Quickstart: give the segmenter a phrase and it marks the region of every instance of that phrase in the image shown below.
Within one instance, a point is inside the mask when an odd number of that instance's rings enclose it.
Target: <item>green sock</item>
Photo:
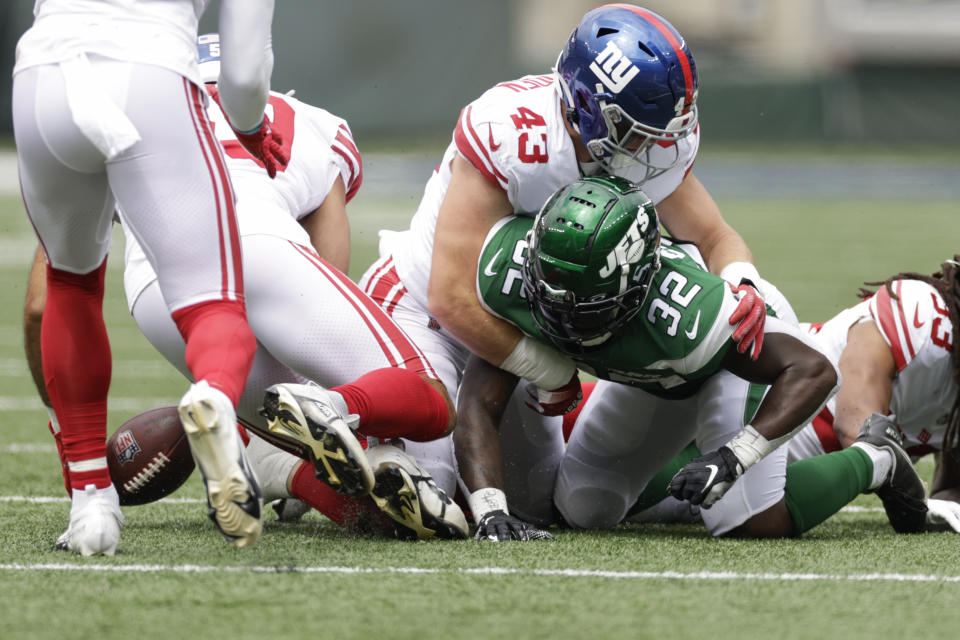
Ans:
[[[843,450],[798,461],[787,466],[785,491],[786,505],[795,523],[795,536],[808,531],[834,514],[860,494],[868,489],[872,477],[873,465],[868,455],[857,447],[851,447]]]
[[[628,512],[627,517],[644,510],[657,504],[670,495],[667,489],[670,481],[677,472],[692,459],[699,456],[700,452],[694,443],[690,443],[684,450],[673,459],[651,479],[633,507]]]

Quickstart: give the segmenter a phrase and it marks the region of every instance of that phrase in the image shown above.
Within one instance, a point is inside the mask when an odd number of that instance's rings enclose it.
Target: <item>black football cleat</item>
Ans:
[[[927,510],[925,489],[920,478],[915,469],[909,456],[903,447],[903,443],[898,429],[890,417],[875,412],[864,423],[856,440],[887,451],[892,454],[892,465],[890,473],[885,482],[875,490],[876,495],[881,499],[889,521],[897,533],[917,533],[925,530]]]

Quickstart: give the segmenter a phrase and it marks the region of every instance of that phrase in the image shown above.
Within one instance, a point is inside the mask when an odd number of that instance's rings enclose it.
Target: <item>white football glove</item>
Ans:
[[[954,531],[960,533],[960,503],[949,500],[927,499],[927,506],[926,523],[935,527],[943,527],[948,526]]]

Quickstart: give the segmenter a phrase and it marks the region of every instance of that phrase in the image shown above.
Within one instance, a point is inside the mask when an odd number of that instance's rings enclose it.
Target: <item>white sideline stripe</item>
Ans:
[[[112,366],[113,375],[119,377],[141,379],[159,379],[169,377],[175,379],[181,376],[174,367],[164,360],[119,360],[114,362]],[[28,374],[29,368],[24,358],[0,358],[0,376],[20,377]]]
[[[71,500],[66,496],[0,496],[0,503],[11,503],[18,502],[38,504],[68,502]],[[203,499],[185,498],[163,498],[156,502],[172,504],[204,504],[207,502]]]
[[[0,503],[5,502],[46,503],[57,502],[68,502],[67,496],[60,497],[54,496],[0,496]],[[872,507],[846,506],[841,509],[841,512],[852,513],[864,513],[883,512],[883,507]],[[206,502],[202,499],[180,498],[163,498],[158,502],[169,503],[196,504]]]
[[[56,452],[56,448],[54,444],[50,443],[13,443],[0,447],[0,453],[49,453]]]
[[[373,574],[395,574],[436,575],[457,574],[475,576],[491,576],[510,575],[544,577],[655,580],[678,580],[699,581],[722,580],[805,582],[817,581],[836,582],[916,582],[951,583],[960,582],[960,576],[920,574],[879,573],[857,574],[764,573],[714,572],[676,572],[580,570],[570,569],[521,569],[493,567],[444,569],[412,567],[373,567],[319,566],[235,566],[123,564],[36,563],[30,564],[9,563],[0,565],[1,571],[78,571],[133,573],[265,573],[342,574],[368,575]]]
[[[175,405],[179,404],[179,398],[122,397],[108,397],[108,410],[121,411],[132,411],[141,412],[154,407]],[[43,411],[45,407],[39,397],[22,397],[0,396],[0,411],[23,411],[36,410]]]

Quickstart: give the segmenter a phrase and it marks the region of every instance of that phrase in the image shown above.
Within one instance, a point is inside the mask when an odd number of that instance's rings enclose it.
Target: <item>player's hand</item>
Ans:
[[[745,353],[752,347],[750,354],[751,360],[757,360],[761,351],[763,342],[766,313],[766,307],[763,299],[755,286],[748,281],[742,281],[738,287],[728,283],[731,289],[735,294],[744,292],[734,313],[728,319],[730,325],[739,324],[731,337],[737,344],[738,353]]]
[[[250,132],[240,132],[230,123],[231,128],[234,132],[236,138],[244,148],[248,152],[264,166],[270,178],[275,178],[277,171],[285,169],[289,161],[289,154],[283,147],[283,137],[279,132],[273,131],[268,120],[264,117],[258,129]],[[221,105],[218,88],[208,84],[207,91],[211,98]]]
[[[235,137],[247,151],[263,164],[270,178],[275,178],[277,172],[285,169],[289,161],[289,155],[283,147],[283,138],[279,132],[273,131],[268,120],[264,118],[256,131],[244,133],[234,129]]]
[[[576,408],[582,398],[582,389],[576,370],[569,382],[559,388],[551,390],[544,390],[532,384],[528,384],[526,388],[529,397],[525,404],[530,408],[546,416],[558,416],[568,413]]]
[[[951,500],[927,499],[927,507],[926,522],[931,528],[945,530],[947,526],[954,531],[960,533],[960,504]]]
[[[510,515],[501,510],[494,510],[484,515],[479,521],[475,536],[476,540],[480,541],[485,540],[493,542],[514,541],[553,540],[553,535],[531,524]]]
[[[726,493],[735,480],[743,474],[744,468],[731,449],[723,445],[717,450],[693,459],[677,472],[670,482],[668,490],[676,499],[685,500],[694,505],[700,505],[704,508],[709,508]]]

